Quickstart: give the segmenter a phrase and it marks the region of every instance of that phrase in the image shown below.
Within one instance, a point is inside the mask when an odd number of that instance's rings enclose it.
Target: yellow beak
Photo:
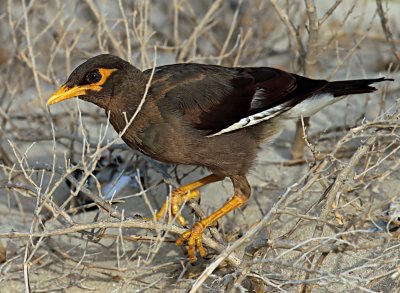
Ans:
[[[110,75],[118,69],[113,68],[109,69],[105,68],[97,68],[101,75],[101,79],[98,82],[90,84],[78,86],[76,85],[71,88],[65,85],[61,86],[47,101],[47,106],[78,96],[86,95],[88,90],[93,91],[100,91]]]
[[[87,85],[89,86],[75,86],[71,88],[67,87],[66,85],[62,86],[49,98],[47,102],[47,106],[75,97],[85,95],[87,90],[93,90],[97,91],[101,89],[101,87],[99,86]]]

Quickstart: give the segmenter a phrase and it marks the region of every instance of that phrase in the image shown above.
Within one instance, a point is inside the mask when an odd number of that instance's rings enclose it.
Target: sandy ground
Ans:
[[[234,268],[225,262],[210,275],[200,290],[206,292],[222,292],[237,279],[246,267],[250,276],[237,289],[246,288],[250,291],[297,292],[306,272],[304,268],[308,261],[314,264],[319,256],[322,264],[314,270],[309,267],[311,292],[400,292],[398,232],[373,231],[379,224],[379,218],[393,198],[400,196],[399,173],[397,169],[398,153],[391,154],[390,159],[379,162],[379,156],[362,160],[350,174],[346,188],[337,193],[336,206],[326,207],[332,210],[319,236],[315,238],[316,226],[320,221],[324,197],[342,169],[346,167],[355,152],[367,140],[367,136],[348,141],[349,154],[332,158],[315,184],[302,195],[293,197],[294,201],[278,208],[278,216],[274,216],[253,239],[268,239],[288,243],[288,247],[271,245],[261,249],[253,256],[253,262]],[[36,197],[22,188],[0,188],[0,228],[1,242],[7,255],[0,267],[0,292],[23,292],[28,281],[33,292],[160,292],[186,292],[207,267],[215,260],[218,254],[210,249],[210,256],[193,266],[188,264],[185,249],[175,245],[176,234],[171,233],[158,233],[144,229],[126,229],[86,230],[96,236],[73,233],[41,238],[11,237],[11,232],[50,231],[66,227],[53,218],[45,223],[41,222],[49,212],[44,210],[38,214]],[[311,151],[306,149],[304,163],[287,166],[295,129],[294,122],[288,120],[283,131],[274,142],[261,145],[258,160],[248,176],[254,191],[252,197],[246,206],[219,220],[218,227],[226,245],[233,243],[258,223],[294,183],[299,183],[294,189],[300,189],[308,180],[302,177],[313,168],[315,161]],[[322,132],[320,136],[312,140],[317,152],[329,153],[346,133],[343,128],[337,132],[324,132],[335,126],[353,126],[376,119],[382,109],[395,111],[398,86],[398,82],[389,86],[389,93],[383,97],[384,84],[379,86],[380,91],[375,94],[351,97],[325,109],[312,118],[309,136]],[[166,184],[156,184],[166,177],[158,171],[165,170],[174,179],[175,168],[162,166],[157,170],[140,157],[137,171],[146,178],[144,188],[149,188],[145,194],[138,194],[138,183],[134,183],[118,195],[130,197],[116,206],[128,217],[136,216],[151,217],[151,211],[160,208],[169,189]],[[383,72],[375,69],[376,53],[373,41],[367,39],[364,53],[359,52],[339,75],[346,79],[356,76],[378,77]],[[232,189],[229,179],[202,188],[201,207],[206,214],[210,214],[230,197]],[[52,164],[52,141],[37,141],[28,152],[26,164],[32,166],[39,163]],[[97,113],[96,120],[83,117],[83,124],[94,142],[98,136],[99,123],[107,123],[104,114],[81,101],[80,106],[83,112]],[[111,219],[106,213],[88,212],[71,215],[75,224],[85,224]],[[176,173],[184,175],[183,184],[205,175],[208,171],[180,165]],[[63,181],[51,200],[60,205],[70,196],[70,189]],[[50,173],[34,172],[31,180],[47,187]],[[77,101],[71,101],[52,110],[53,117],[75,108]],[[385,138],[380,138],[382,142],[374,145],[382,157],[389,155],[396,145],[385,148]],[[56,166],[65,167],[64,155],[68,147],[58,144]],[[320,254],[312,259],[314,251],[338,243],[348,246]],[[13,182],[8,169],[4,168],[0,175],[1,182]],[[356,175],[376,163],[374,169],[363,179],[356,179]],[[193,223],[195,218],[189,207],[184,207],[183,214]],[[2,147],[13,157],[13,151],[8,142],[1,140]],[[34,95],[35,87],[31,83],[24,93],[28,96]],[[360,18],[364,10],[358,6],[353,17]],[[370,34],[381,34],[378,21]],[[55,123],[56,130],[63,129],[62,119]],[[121,155],[129,159],[133,153],[122,150]],[[392,11],[400,11],[397,3],[391,3]],[[160,60],[167,63],[170,57],[160,54]],[[241,257],[246,246],[241,246],[236,252]],[[258,288],[256,280],[263,280],[264,285]],[[368,231],[359,237],[356,230]],[[399,80],[399,76],[396,70],[391,76]],[[44,87],[45,96],[53,89]],[[21,105],[22,110],[36,103]],[[115,137],[113,130],[109,130],[109,137]],[[26,144],[20,143],[22,150],[26,150]],[[340,13],[349,8],[344,4]],[[322,64],[329,59],[321,56]],[[273,289],[283,282],[287,285]],[[359,121],[364,114],[367,120]],[[364,17],[371,15],[368,9]],[[357,72],[357,68],[363,68],[363,72]],[[334,64],[326,66],[332,70]],[[29,121],[18,121],[23,125]],[[82,138],[80,131],[75,134]],[[386,171],[389,175],[382,178]],[[351,30],[351,26],[342,30]]]
[[[187,266],[185,252],[171,243],[163,243],[158,247],[154,247],[155,243],[126,241],[123,246],[126,251],[118,251],[114,240],[104,239],[96,243],[85,241],[77,234],[54,237],[43,240],[36,254],[35,264],[30,268],[30,281],[34,289],[68,287],[73,284],[66,292],[79,292],[83,290],[132,292],[138,289],[151,292],[157,288],[165,288],[178,292],[185,292],[188,280],[197,277],[206,265],[207,261],[197,266]],[[250,174],[249,179],[254,189],[252,198],[244,208],[223,218],[218,224],[226,236],[235,238],[237,234],[243,233],[266,214],[286,188],[308,171],[307,164],[288,167],[282,165],[289,157],[288,149],[293,131],[293,125],[288,125],[276,142],[269,145],[263,145],[259,155],[259,161]],[[393,243],[389,247],[384,245],[373,250],[363,250],[356,253],[349,252],[329,255],[320,269],[328,273],[335,274],[344,270],[356,269],[359,278],[383,274],[391,269],[392,265],[362,268],[363,263],[382,254],[387,258],[398,258],[398,249],[392,248]],[[13,231],[28,232],[34,219],[31,208],[35,203],[34,199],[19,197],[25,212],[20,211],[12,196],[4,196],[0,205],[1,221],[1,233]],[[23,260],[25,239],[7,239],[2,241],[6,247],[8,263],[3,265],[2,271],[7,277],[6,285],[0,292],[21,292],[24,288],[22,273],[15,264]],[[205,212],[209,214],[228,199],[231,189],[229,179],[203,188],[201,204]],[[366,203],[374,197],[374,206],[379,206],[397,193],[399,179],[398,174],[373,190],[364,190],[358,198]],[[150,209],[141,195],[132,198],[118,208],[125,209],[128,214],[138,214],[150,217]],[[313,121],[313,132],[318,130],[318,121],[327,121],[338,117],[336,113],[346,109],[348,103],[344,101],[317,115]],[[290,237],[291,242],[299,244],[312,238],[314,228],[313,223],[303,223]],[[398,280],[385,276],[368,288],[376,292],[397,292]],[[284,216],[272,226],[273,231],[267,231],[276,237],[290,230],[296,221],[296,217]],[[306,210],[321,196],[322,188],[314,187],[308,198],[304,198],[294,203],[297,210]],[[166,189],[162,187],[149,192],[149,199],[156,209],[162,204]],[[334,292],[339,288],[345,291],[355,289],[350,285],[329,283],[325,286],[315,288],[312,292]],[[77,223],[89,223],[95,220],[97,212],[89,212],[73,217]],[[135,229],[125,230],[123,235],[153,235],[145,231]],[[287,263],[299,258],[296,252],[288,252],[283,258]],[[272,266],[270,274],[278,273],[284,275],[287,268]],[[362,98],[352,98],[351,107],[361,106],[363,102]],[[58,223],[48,222],[45,229],[51,230],[60,227]],[[185,181],[201,176],[202,170],[189,175]],[[108,229],[105,233],[110,235],[121,233],[115,229]],[[222,275],[229,272],[229,268],[222,268],[216,272]],[[184,214],[192,219],[189,208],[185,208]],[[15,269],[16,278],[10,277],[10,273]],[[60,193],[68,192],[68,188],[61,188]],[[182,288],[180,289],[179,276],[182,280]],[[181,172],[191,168],[181,167]],[[125,194],[133,194],[128,189]],[[310,215],[318,215],[317,210]],[[327,236],[332,233],[327,229]],[[81,261],[85,265],[78,265]],[[184,274],[183,267],[187,270]]]

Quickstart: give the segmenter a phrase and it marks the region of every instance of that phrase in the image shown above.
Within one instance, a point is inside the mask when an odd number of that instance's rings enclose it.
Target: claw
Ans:
[[[187,241],[188,247],[188,253],[189,261],[192,263],[196,262],[197,259],[196,254],[196,247],[199,252],[199,254],[203,257],[205,257],[207,253],[203,246],[202,241],[202,235],[204,231],[205,227],[202,223],[201,221],[196,223],[195,223],[191,229],[182,234],[180,238],[176,241],[176,244],[180,246],[181,245],[186,241]]]
[[[180,215],[179,211],[182,204],[191,199],[199,199],[200,195],[199,188],[210,183],[220,181],[226,177],[212,174],[201,179],[191,183],[183,186],[173,191],[171,196],[170,203],[167,201],[163,204],[162,208],[157,212],[156,216],[156,220],[161,220],[168,210],[168,215],[172,214],[171,215],[178,220],[179,223],[183,226],[187,226],[187,222],[184,217]],[[169,213],[169,208],[171,208],[171,213]]]
[[[191,199],[195,199],[200,197],[200,193],[199,190],[194,190],[187,192],[184,193],[178,189],[174,191],[173,190],[171,197],[171,201],[170,205],[169,204],[168,200],[164,203],[161,209],[157,212],[156,216],[156,220],[159,220],[163,218],[165,213],[166,213],[168,207],[171,206],[170,207],[172,217],[177,219],[178,222],[183,226],[187,226],[188,222],[187,221],[180,213],[180,208],[182,204]]]

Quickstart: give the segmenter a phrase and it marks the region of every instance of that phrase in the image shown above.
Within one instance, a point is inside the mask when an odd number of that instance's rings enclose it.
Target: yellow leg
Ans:
[[[231,211],[239,207],[245,203],[248,199],[250,195],[251,190],[249,184],[244,176],[233,176],[231,178],[233,182],[235,191],[235,195],[226,203],[222,207],[212,214],[206,218],[200,221],[195,223],[191,229],[182,234],[182,236],[176,241],[177,245],[182,245],[186,240],[188,244],[188,251],[189,261],[192,263],[197,260],[195,251],[197,246],[199,254],[203,257],[207,254],[202,244],[202,235],[205,229],[213,223]]]
[[[170,206],[171,210],[171,215],[177,218],[178,222],[183,226],[187,226],[187,222],[182,215],[180,215],[179,211],[182,204],[191,199],[196,199],[200,197],[200,193],[198,189],[199,188],[207,184],[223,180],[224,177],[212,174],[192,183],[183,186],[173,191],[172,192],[170,201],[166,201],[156,215],[156,219],[158,220],[162,219],[165,214]]]

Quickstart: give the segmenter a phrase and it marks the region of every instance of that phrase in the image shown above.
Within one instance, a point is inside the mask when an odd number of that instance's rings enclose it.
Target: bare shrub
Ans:
[[[306,149],[305,156],[291,161],[289,152],[294,131],[292,122],[274,143],[260,152],[260,159],[251,175],[253,197],[245,208],[223,219],[218,227],[213,227],[204,239],[212,258],[195,266],[188,265],[184,251],[174,245],[175,236],[186,230],[175,223],[165,224],[143,219],[153,215],[172,188],[206,171],[199,168],[161,164],[127,148],[109,124],[104,113],[96,107],[77,101],[70,101],[49,110],[45,105],[47,98],[83,60],[100,53],[109,52],[128,60],[141,69],[176,62],[195,62],[233,66],[273,66],[315,78],[338,79],[384,76],[397,78],[399,64],[397,15],[400,9],[396,1],[282,1],[221,1],[174,0],[170,1],[93,1],[0,1],[0,79],[3,86],[0,92],[0,171],[1,211],[0,279],[3,287],[36,292],[85,290],[129,292],[167,290],[190,291],[323,292],[342,291],[395,292],[399,286],[399,250],[400,184],[398,82],[382,85],[376,94],[356,96],[332,106],[313,117],[311,125],[300,120],[297,136],[305,139]],[[188,218],[202,217],[230,195],[224,183],[203,191],[203,203],[192,202],[183,211]],[[110,195],[105,190],[107,177],[119,182],[124,175],[129,183]]]

